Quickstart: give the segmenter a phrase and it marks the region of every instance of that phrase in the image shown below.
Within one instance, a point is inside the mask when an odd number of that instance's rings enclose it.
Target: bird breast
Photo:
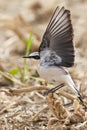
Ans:
[[[52,66],[39,66],[38,71],[39,74],[41,78],[45,79],[46,81],[50,82],[54,83],[52,82],[57,83],[58,86],[58,83],[62,83],[64,78],[66,74],[66,71],[63,69],[59,67],[54,66],[56,67]]]

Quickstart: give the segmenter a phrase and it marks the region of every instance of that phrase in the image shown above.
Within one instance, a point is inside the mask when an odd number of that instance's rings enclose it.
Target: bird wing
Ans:
[[[60,10],[59,7],[57,7],[51,19],[43,36],[42,42],[39,48],[39,52],[40,52],[46,49],[46,50],[48,49],[53,51],[56,52],[57,55],[62,59],[60,63],[57,65],[60,65],[66,67],[71,67],[74,63],[74,53],[73,38],[73,31],[71,22],[70,17],[70,11],[65,9],[63,6]]]

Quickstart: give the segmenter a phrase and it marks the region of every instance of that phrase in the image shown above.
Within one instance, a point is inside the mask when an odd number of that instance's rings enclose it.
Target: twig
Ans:
[[[81,129],[86,130],[87,128],[87,119],[85,122],[81,123],[75,127],[78,129]]]
[[[17,95],[21,93],[30,92],[34,91],[47,90],[49,88],[45,87],[28,87],[30,88],[26,88],[16,89],[7,89],[9,90],[5,89],[0,89],[0,92],[5,92],[7,94],[5,95],[12,96]]]
[[[57,91],[57,94],[59,94],[71,100],[74,100],[75,98],[75,96],[63,91]]]
[[[37,120],[40,114],[41,113],[47,109],[48,109],[48,106],[47,105],[43,108],[36,114],[30,119],[30,121],[34,121]]]
[[[8,73],[6,73],[2,71],[0,71],[0,74],[6,78],[7,79],[18,84],[22,86],[26,86],[27,85],[23,83],[19,80],[15,78],[11,75]]]
[[[14,106],[14,105],[19,103],[21,98],[22,97],[18,97],[15,101],[10,103],[11,104],[6,105],[6,108],[5,106],[2,110],[1,108],[0,114],[1,114],[5,111],[8,111],[9,109],[10,108]]]

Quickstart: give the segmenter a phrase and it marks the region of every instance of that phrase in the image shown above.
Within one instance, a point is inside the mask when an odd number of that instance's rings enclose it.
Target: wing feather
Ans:
[[[65,15],[64,13],[63,18],[61,17],[62,18],[57,21],[55,23],[52,28],[49,29],[50,32],[51,30],[51,32],[55,30],[56,29],[62,28],[60,27],[63,26],[65,24],[66,25],[67,24],[68,25],[69,24],[67,19],[65,19],[66,17],[66,13]]]
[[[60,10],[59,7],[57,7],[48,25],[43,37],[42,42],[40,46],[39,51],[40,52],[46,49],[46,50],[48,49],[53,51],[56,52],[57,55],[62,59],[60,63],[57,65],[60,65],[66,67],[71,67],[74,63],[74,53],[73,38],[73,32],[70,16],[70,11],[65,9],[63,6]]]

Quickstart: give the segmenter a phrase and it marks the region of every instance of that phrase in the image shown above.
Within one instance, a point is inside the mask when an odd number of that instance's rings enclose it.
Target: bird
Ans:
[[[42,39],[41,43],[37,52],[33,52],[28,55],[29,56],[24,56],[24,58],[32,58],[40,61],[39,63],[38,72],[41,78],[45,79],[48,83],[49,82],[53,83],[56,87],[53,88],[47,91],[49,92],[53,92],[64,86],[65,84],[71,87],[71,88],[75,94],[78,99],[82,102],[83,102],[82,97],[80,93],[77,89],[75,84],[68,71],[67,68],[71,67],[74,65],[75,57],[75,52],[73,40],[73,30],[71,20],[71,16],[70,11],[63,6],[64,7],[61,7],[57,6],[50,20],[48,25],[47,26],[46,30],[42,38]]]

